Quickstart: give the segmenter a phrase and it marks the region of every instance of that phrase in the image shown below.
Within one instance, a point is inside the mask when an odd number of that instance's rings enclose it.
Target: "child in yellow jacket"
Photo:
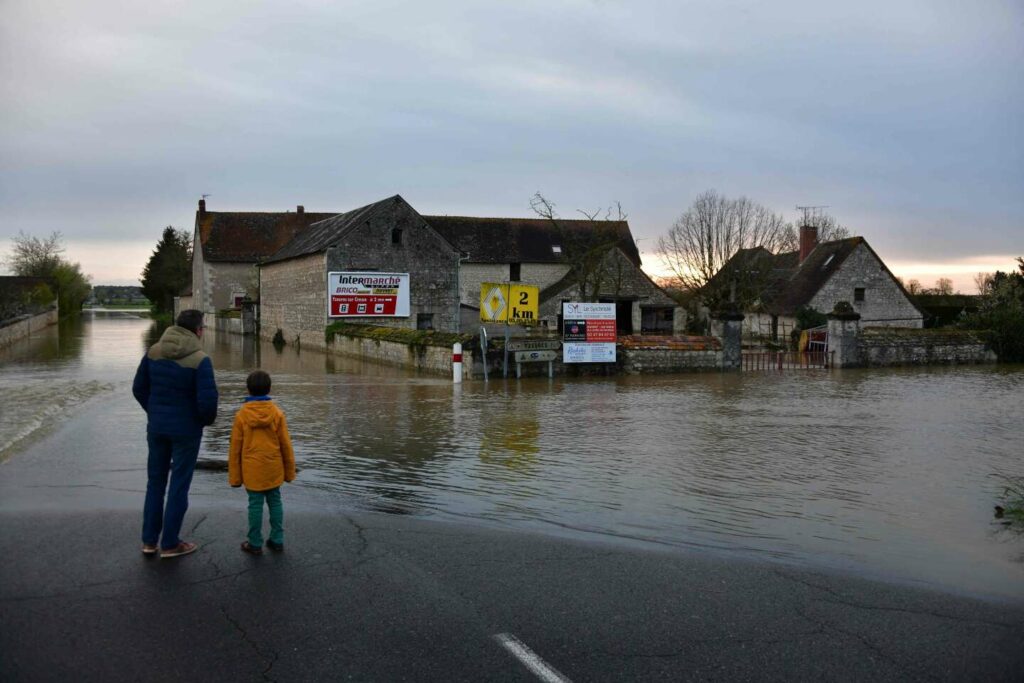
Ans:
[[[279,551],[284,549],[283,508],[280,492],[281,483],[293,481],[296,474],[294,454],[284,414],[272,401],[270,396],[271,380],[269,374],[261,370],[254,370],[247,378],[246,383],[249,395],[236,415],[232,431],[229,454],[228,471],[229,482],[232,487],[245,486],[249,498],[248,513],[249,528],[247,540],[240,545],[243,551],[257,555],[261,554],[263,545],[262,522],[264,500],[269,510],[271,531],[267,543],[268,548]]]

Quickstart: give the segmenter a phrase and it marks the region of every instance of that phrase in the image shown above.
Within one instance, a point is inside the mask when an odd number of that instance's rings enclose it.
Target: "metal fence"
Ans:
[[[747,371],[776,371],[814,369],[823,369],[832,367],[832,351],[809,351],[805,352],[783,351],[758,351],[756,352],[743,352],[742,357],[742,370]]]

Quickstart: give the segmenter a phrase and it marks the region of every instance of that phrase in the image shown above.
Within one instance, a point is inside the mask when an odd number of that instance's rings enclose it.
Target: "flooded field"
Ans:
[[[703,374],[683,376],[472,381],[456,387],[447,379],[286,348],[281,352],[236,336],[204,342],[214,361],[222,398],[221,417],[207,432],[201,457],[225,458],[234,409],[244,397],[244,377],[250,369],[261,366],[274,376],[274,395],[287,413],[302,473],[295,485],[345,506],[414,515],[467,518],[517,528],[768,557],[968,591],[1024,597],[1024,539],[991,518],[1005,475],[1024,476],[1024,368],[945,368],[874,371]],[[130,314],[96,314],[0,352],[0,458],[16,457],[42,426],[55,424],[81,404],[128,393],[134,369],[153,333],[150,322]]]

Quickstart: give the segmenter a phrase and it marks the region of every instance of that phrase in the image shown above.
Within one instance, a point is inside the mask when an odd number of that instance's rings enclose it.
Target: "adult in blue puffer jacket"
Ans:
[[[133,384],[133,394],[147,414],[148,476],[142,535],[143,553],[151,556],[158,552],[162,558],[189,554],[197,549],[196,544],[182,541],[179,534],[188,504],[188,496],[204,427],[213,423],[217,415],[218,395],[211,361],[201,349],[200,341],[204,330],[203,313],[197,310],[185,310],[180,313],[174,326],[168,328],[140,362]]]

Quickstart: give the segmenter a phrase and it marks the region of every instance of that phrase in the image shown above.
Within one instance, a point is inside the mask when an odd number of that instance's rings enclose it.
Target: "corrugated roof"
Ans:
[[[336,215],[336,213],[260,212],[217,212],[205,211],[196,215],[204,261],[251,263],[264,260],[280,249],[299,232],[311,224]]]
[[[345,213],[334,215],[311,225],[267,259],[267,262],[275,262],[324,251],[356,226],[370,220],[379,209],[395,201],[404,201],[399,194]]]
[[[641,266],[640,256],[626,221],[552,220],[540,218],[497,218],[450,216],[424,216],[426,221],[459,250],[469,254],[467,261],[471,263],[562,263],[573,249],[585,244],[602,230],[608,230],[617,240],[617,245],[636,266]],[[553,250],[556,246],[561,248],[560,253]]]

